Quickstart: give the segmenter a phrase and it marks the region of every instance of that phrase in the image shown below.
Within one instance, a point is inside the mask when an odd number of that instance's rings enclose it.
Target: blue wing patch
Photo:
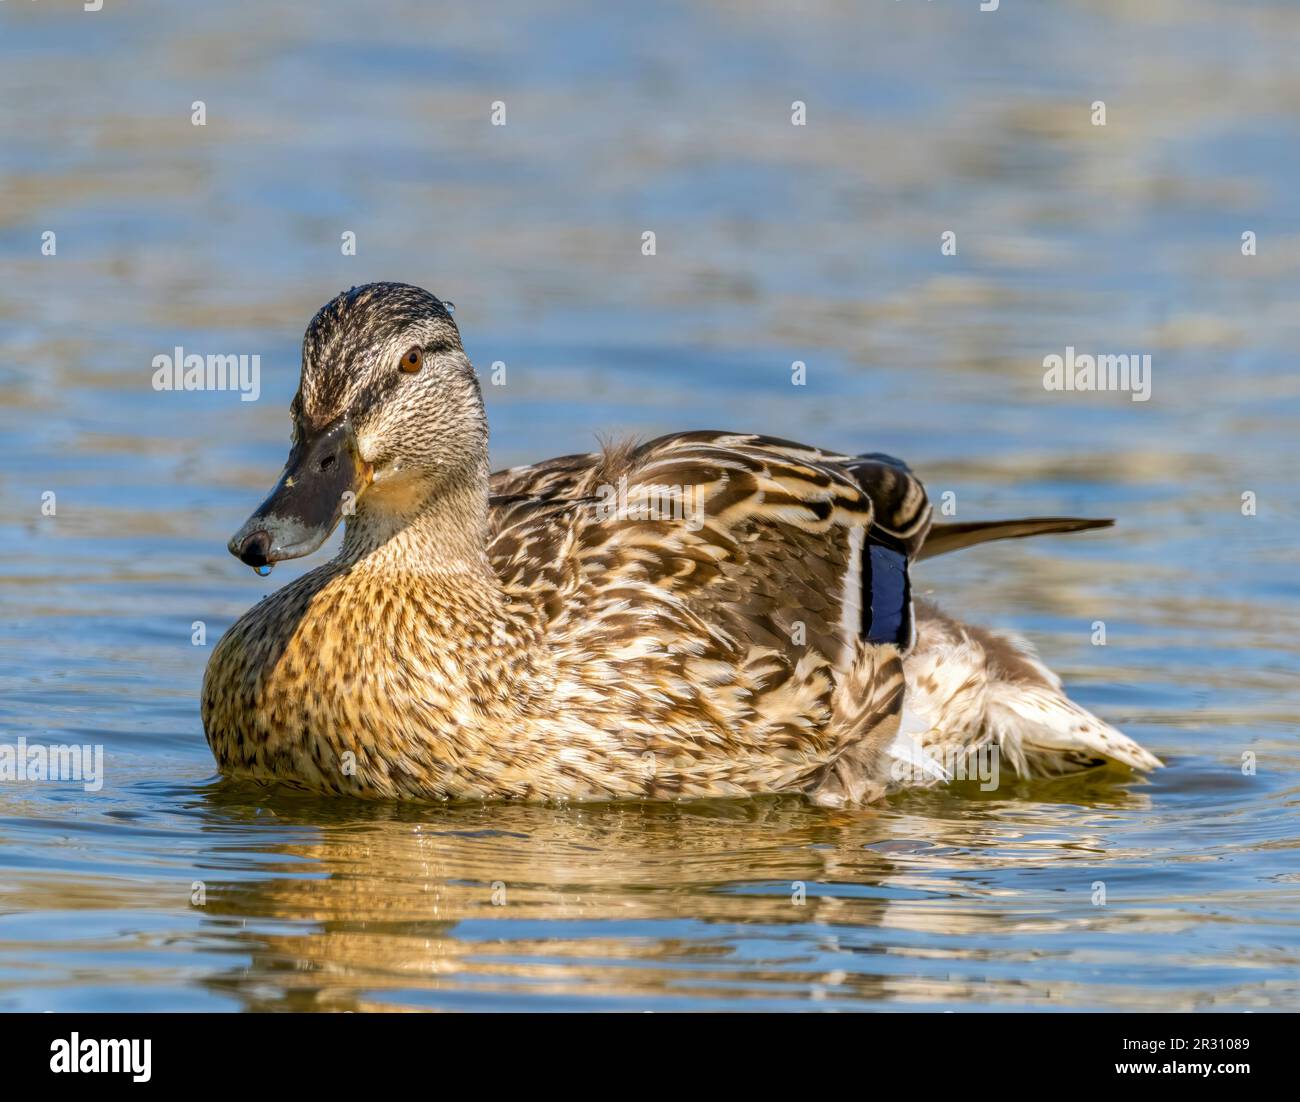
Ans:
[[[913,639],[912,602],[907,558],[905,553],[869,536],[863,563],[862,582],[863,636],[867,642],[875,644],[894,643],[904,650],[910,649]]]

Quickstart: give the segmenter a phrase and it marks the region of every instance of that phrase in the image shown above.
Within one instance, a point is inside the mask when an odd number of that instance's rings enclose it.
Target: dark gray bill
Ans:
[[[342,517],[347,493],[354,499],[369,482],[369,471],[358,457],[350,423],[344,418],[294,445],[280,479],[267,498],[234,535],[228,545],[230,552],[248,565],[256,568],[312,553],[328,538]]]

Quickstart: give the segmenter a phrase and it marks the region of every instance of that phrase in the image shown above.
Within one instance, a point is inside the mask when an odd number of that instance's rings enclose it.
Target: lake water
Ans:
[[[291,4],[3,2],[0,16],[0,742],[102,744],[105,785],[0,782],[0,1009],[1300,1009],[1300,573],[1296,553],[1300,316],[1300,10],[1280,2],[1012,3],[982,14],[977,1],[776,4],[556,5]],[[508,385],[486,387],[497,467],[589,447],[596,432],[730,427],[902,456],[966,518],[1070,512],[1119,518],[1114,531],[992,547],[922,565],[917,583],[956,615],[1029,634],[1079,699],[1166,759],[1162,773],[923,792],[860,811],[820,811],[791,798],[676,806],[382,806],[310,799],[221,783],[202,737],[197,692],[213,643],[244,609],[324,556],[257,578],[223,547],[281,469],[303,326],[337,290],[376,279],[409,280],[455,302],[467,349],[483,375],[503,361]],[[1045,391],[1042,360],[1066,350],[1152,356],[1151,397]],[[261,395],[156,392],[151,361],[175,349],[261,356]]]

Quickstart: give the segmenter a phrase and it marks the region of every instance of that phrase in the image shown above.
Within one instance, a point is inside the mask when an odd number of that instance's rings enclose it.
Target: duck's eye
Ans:
[[[423,350],[417,346],[409,349],[401,358],[399,362],[399,367],[402,372],[410,374],[418,373],[423,365]]]

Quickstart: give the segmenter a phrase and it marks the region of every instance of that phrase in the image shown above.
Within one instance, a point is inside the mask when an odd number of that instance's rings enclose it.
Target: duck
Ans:
[[[961,622],[913,593],[912,571],[925,559],[990,541],[1100,528],[1113,522],[1065,516],[961,523],[936,521],[923,484],[903,461],[876,452],[852,455],[749,432],[692,430],[490,472],[488,423],[480,385],[448,305],[421,287],[389,282],[353,287],[322,306],[305,331],[287,462],[275,487],[229,541],[228,551],[263,575],[278,562],[312,554],[344,523],[338,555],[260,600],[224,633],[207,663],[200,703],[205,736],[222,775],[328,795],[387,800],[519,800],[545,802],[712,799],[795,793],[822,807],[865,807],[901,791],[950,783],[980,756],[1019,778],[1057,777],[1109,765],[1145,774],[1163,763],[1131,739],[1076,703],[1023,639]]]

